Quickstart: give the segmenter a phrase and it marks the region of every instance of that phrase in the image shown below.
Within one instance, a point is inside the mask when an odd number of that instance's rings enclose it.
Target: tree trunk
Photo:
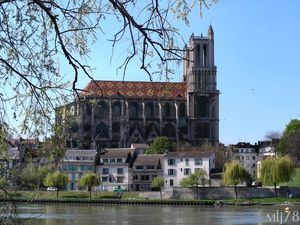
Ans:
[[[160,187],[160,200],[162,200],[162,192]]]
[[[237,192],[237,185],[235,183],[234,187],[235,191],[235,199],[239,198],[238,197]]]
[[[197,188],[197,201],[199,198],[199,189],[198,184],[196,188]]]
[[[275,196],[277,199],[277,191],[276,182],[274,182],[274,186]]]
[[[59,197],[58,194],[58,187],[56,191],[57,199]]]
[[[89,196],[91,200],[91,196],[92,188],[90,187],[88,187],[90,196]]]

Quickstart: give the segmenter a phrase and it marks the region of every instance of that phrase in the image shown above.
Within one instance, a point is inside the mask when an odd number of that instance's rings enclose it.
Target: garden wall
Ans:
[[[233,187],[200,187],[198,191],[199,191],[199,199],[228,199],[235,198],[235,192]],[[238,198],[266,198],[275,196],[274,188],[250,187],[237,187]],[[194,188],[189,188],[173,187],[173,194],[171,198],[176,199],[192,199],[197,197],[197,190]],[[278,197],[288,197],[291,193],[295,197],[300,197],[300,188],[278,188],[277,191]]]

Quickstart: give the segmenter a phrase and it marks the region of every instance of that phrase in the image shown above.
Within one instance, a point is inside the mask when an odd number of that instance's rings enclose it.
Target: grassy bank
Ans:
[[[56,192],[54,191],[49,192],[45,191],[31,191],[33,192],[25,191],[17,191],[15,192],[11,192],[12,196],[17,198],[32,199],[56,199]],[[89,192],[82,191],[82,192],[61,191],[59,191],[59,198],[62,199],[89,199]],[[106,192],[102,191],[100,192],[93,192],[92,194],[92,198],[95,199],[112,199],[116,198],[114,192]],[[139,193],[137,192],[124,192],[122,198],[123,199],[138,199],[139,197],[138,198]]]
[[[15,192],[11,192],[12,198],[13,196],[16,200],[31,201],[43,201],[71,203],[81,203],[79,202],[87,203],[89,202],[94,203],[115,204],[113,203],[128,204],[152,204],[170,205],[174,204],[179,205],[194,205],[192,204],[199,205],[211,205],[220,203],[241,203],[246,205],[251,204],[266,205],[286,203],[287,202],[300,204],[300,198],[268,198],[234,199],[215,200],[203,199],[199,200],[183,199],[173,199],[160,201],[159,199],[147,199],[139,197],[139,192],[124,192],[122,199],[115,197],[115,192],[94,192],[90,201],[89,196],[89,192],[78,192],[60,191],[58,200],[56,197],[56,192],[52,192],[40,191],[41,192],[34,191],[30,192],[26,191],[19,191]]]

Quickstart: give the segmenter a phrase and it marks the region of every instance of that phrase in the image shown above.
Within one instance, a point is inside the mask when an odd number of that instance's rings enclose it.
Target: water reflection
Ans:
[[[282,207],[245,207],[226,206],[220,207],[188,207],[146,206],[112,206],[90,205],[66,205],[60,204],[58,205],[52,204],[50,205],[25,205],[19,208],[21,213],[21,217],[26,218],[36,218],[24,221],[26,225],[93,225],[97,224],[104,225],[179,225],[246,225],[253,225],[280,224],[280,212],[284,220],[287,214],[282,211]],[[292,221],[293,212],[300,212],[300,207],[292,207],[291,216],[286,221],[282,221],[282,224],[293,225],[300,224],[300,221]]]

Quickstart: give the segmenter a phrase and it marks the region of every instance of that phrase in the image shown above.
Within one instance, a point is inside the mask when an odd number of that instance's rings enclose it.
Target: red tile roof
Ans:
[[[186,82],[151,82],[129,81],[91,81],[84,89],[81,93],[81,95],[86,96],[96,96],[111,97],[116,96],[133,97],[158,98],[185,98],[186,88]]]

